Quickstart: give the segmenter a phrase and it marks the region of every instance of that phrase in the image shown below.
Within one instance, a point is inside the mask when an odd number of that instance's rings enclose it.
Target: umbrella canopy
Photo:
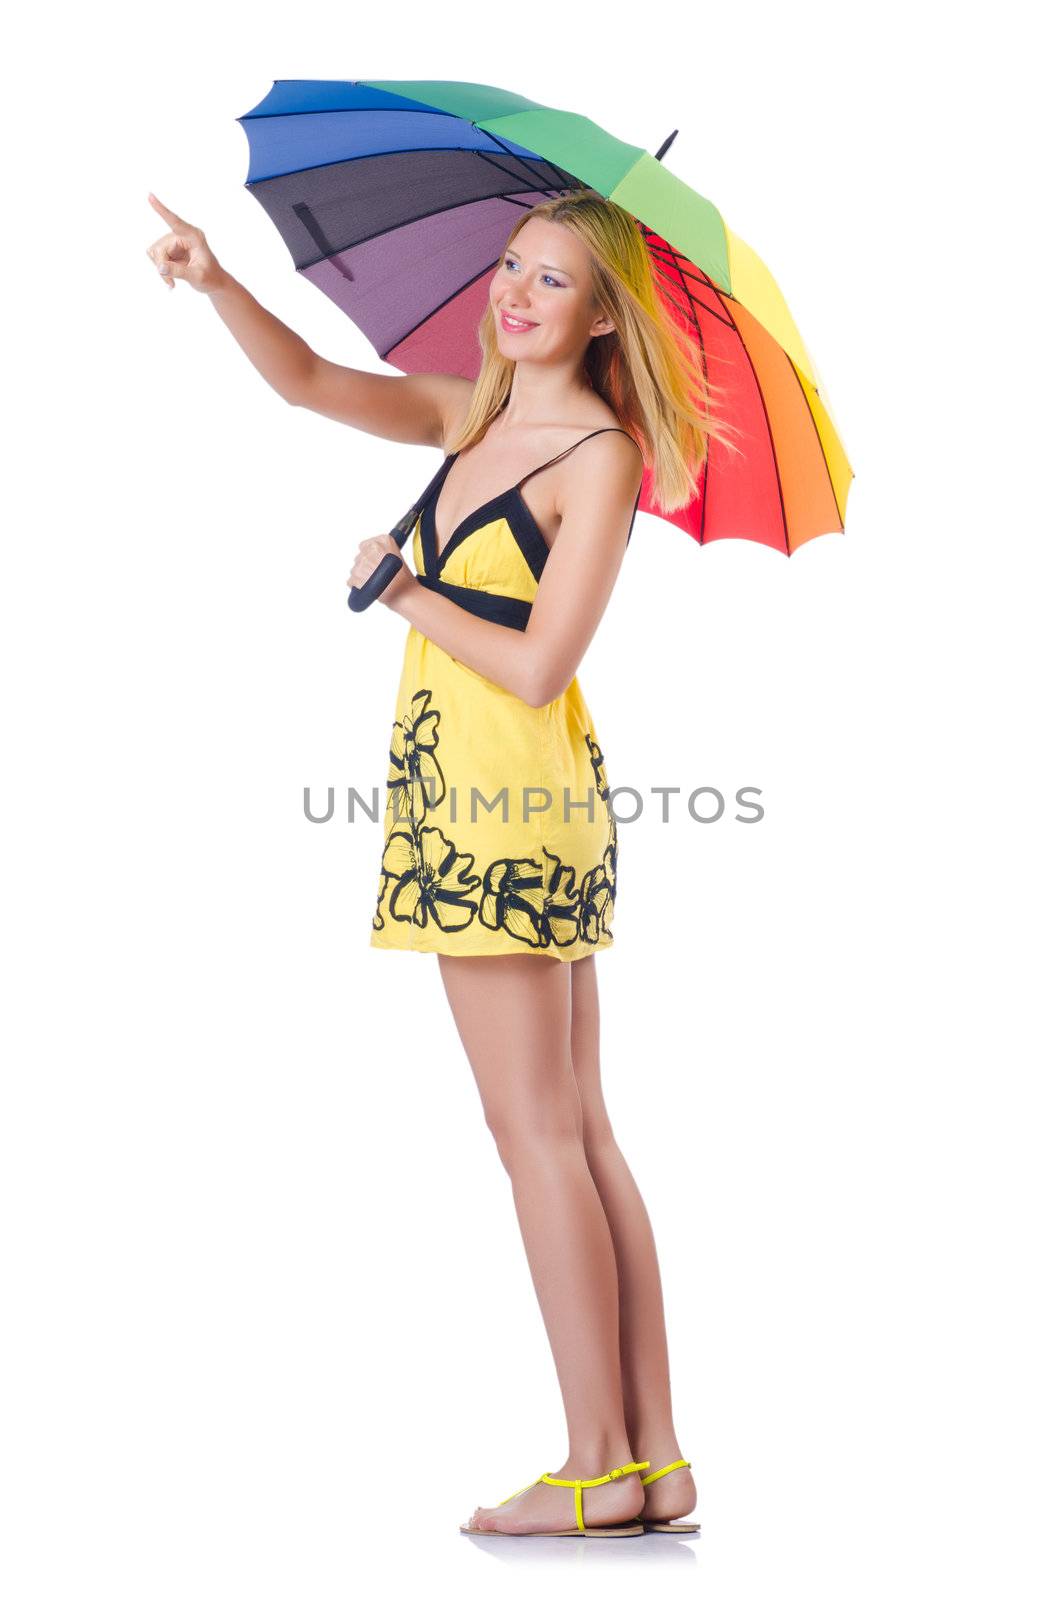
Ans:
[[[699,345],[707,374],[725,391],[724,422],[738,434],[739,455],[710,441],[695,498],[678,511],[664,512],[654,503],[651,469],[647,467],[639,507],[682,527],[701,544],[724,538],[750,539],[788,554],[819,534],[843,531],[851,470],[811,357],[772,275],[753,250],[731,231],[714,205],[671,173],[658,157],[614,137],[582,115],[544,106],[491,85],[449,82],[278,80],[258,106],[238,119],[249,141],[248,187],[279,229],[298,271],[324,291],[357,325],[381,358],[405,372],[443,371],[475,379],[482,359],[476,329],[488,302],[488,287],[517,212],[571,188],[589,187],[629,211],[640,224],[666,304]]]

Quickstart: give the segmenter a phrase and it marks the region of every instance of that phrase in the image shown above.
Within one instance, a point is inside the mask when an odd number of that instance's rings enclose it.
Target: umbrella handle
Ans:
[[[359,587],[351,585],[348,600],[348,607],[355,612],[363,611],[378,598],[404,564],[398,556],[388,552],[380,561],[365,583]],[[413,530],[428,499],[444,478],[454,457],[447,455],[416,502],[391,531],[391,537],[400,548]]]
[[[374,602],[391,581],[404,564],[395,554],[389,553],[384,556],[364,584],[359,587],[351,585],[348,600],[349,608],[356,612],[361,612]]]

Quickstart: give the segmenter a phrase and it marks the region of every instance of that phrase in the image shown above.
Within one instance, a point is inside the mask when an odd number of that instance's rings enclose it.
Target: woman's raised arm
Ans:
[[[298,334],[267,310],[216,259],[201,229],[177,215],[150,193],[149,201],[170,229],[146,250],[170,290],[180,280],[207,296],[244,353],[269,384],[287,403],[307,408],[357,429],[398,442],[442,446],[453,420],[463,414],[472,385],[469,380],[446,374],[389,375],[365,372],[335,364],[319,356]]]

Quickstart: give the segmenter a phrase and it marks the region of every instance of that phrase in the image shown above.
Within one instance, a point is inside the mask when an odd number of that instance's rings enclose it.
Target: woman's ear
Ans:
[[[590,328],[590,335],[594,337],[606,334],[615,331],[615,326],[614,322],[605,316],[601,315],[595,319]]]

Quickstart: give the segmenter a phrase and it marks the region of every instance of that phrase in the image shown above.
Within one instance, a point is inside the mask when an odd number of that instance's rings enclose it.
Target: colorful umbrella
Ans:
[[[641,227],[665,301],[699,343],[708,378],[721,371],[726,424],[737,431],[740,454],[710,444],[695,498],[679,511],[663,512],[654,503],[649,466],[638,506],[683,528],[702,545],[725,537],[752,540],[788,554],[824,532],[842,532],[852,472],[811,357],[771,273],[751,248],[734,234],[715,207],[660,164],[674,134],[655,155],[617,139],[584,116],[544,106],[493,86],[454,82],[279,80],[256,107],[241,118],[251,156],[246,184],[278,228],[299,271],[325,292],[358,326],[380,357],[405,372],[442,371],[475,379],[482,358],[476,331],[515,212],[570,188],[589,187],[630,211]],[[416,508],[398,524],[406,533]]]

